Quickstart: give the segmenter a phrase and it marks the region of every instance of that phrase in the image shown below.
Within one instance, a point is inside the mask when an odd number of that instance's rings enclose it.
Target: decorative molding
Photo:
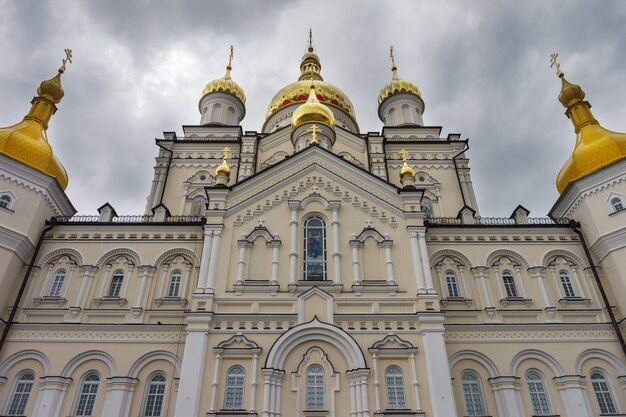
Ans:
[[[30,260],[35,248],[34,244],[30,240],[26,235],[1,225],[0,226],[0,247],[3,247],[13,252],[21,259],[23,263],[27,264]]]
[[[597,261],[600,262],[613,251],[626,247],[626,227],[622,228],[601,236],[590,246],[590,250],[595,256]]]
[[[573,262],[580,268],[586,268],[588,267],[587,263],[583,261],[580,257],[572,252],[562,249],[554,249],[556,250],[551,250],[545,254],[542,258],[542,264],[544,268],[547,268],[553,259],[560,256]]]
[[[193,266],[198,267],[200,263],[200,260],[195,252],[185,248],[175,248],[167,251],[161,254],[156,260],[154,266],[158,268],[164,261],[169,260],[168,258],[177,256],[178,255],[185,257],[185,255],[193,260]]]
[[[137,252],[131,249],[127,248],[119,248],[110,251],[101,256],[96,265],[97,268],[101,268],[104,263],[109,261],[111,258],[119,256],[125,256],[129,255],[133,258],[135,265],[139,267],[142,266],[141,259]]]
[[[73,248],[61,248],[50,252],[45,255],[40,259],[38,264],[41,269],[45,264],[50,263],[56,258],[63,256],[73,257],[75,262],[80,266],[84,265],[84,259],[81,253],[77,250]]]
[[[474,268],[472,264],[468,257],[463,254],[462,253],[452,249],[442,249],[444,250],[439,250],[432,254],[430,258],[430,265],[435,265],[439,259],[440,258],[450,257],[454,259],[455,258],[461,261],[460,264],[470,269]]]
[[[492,267],[497,258],[503,257],[512,258],[511,260],[516,261],[524,265],[526,269],[530,268],[530,265],[527,260],[523,256],[518,253],[511,250],[505,249],[499,249],[490,253],[486,258],[485,265]]]

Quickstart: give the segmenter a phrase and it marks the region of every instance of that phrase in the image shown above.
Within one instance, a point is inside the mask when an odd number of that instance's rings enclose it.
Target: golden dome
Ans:
[[[55,155],[48,141],[47,134],[48,123],[57,109],[55,104],[60,102],[64,94],[61,84],[61,75],[65,70],[66,63],[71,61],[71,50],[65,49],[66,57],[63,61],[63,65],[59,69],[57,75],[49,80],[43,81],[37,91],[39,95],[33,99],[31,109],[21,122],[9,127],[0,128],[0,153],[54,178],[62,189],[66,190],[68,183],[68,176],[65,169]]]
[[[408,166],[407,161],[408,152],[404,149],[403,148],[400,152],[403,161],[403,165],[400,171],[400,178],[401,180],[406,177],[408,176],[413,177],[415,174],[414,170],[410,167]]]
[[[337,87],[324,81],[321,75],[321,64],[318,56],[315,52],[312,41],[312,36],[310,33],[307,52],[303,55],[300,66],[301,74],[298,81],[286,86],[276,93],[269,104],[266,117],[266,123],[271,116],[277,111],[282,108],[300,102],[305,102],[309,97],[311,81],[315,81],[315,93],[318,100],[326,106],[334,106],[346,112],[356,124],[356,117],[352,103],[344,92]]]
[[[223,161],[216,169],[216,176],[221,175],[225,175],[229,177],[230,177],[231,171],[227,163],[227,160],[231,152],[231,150],[228,146],[223,149]]]
[[[231,53],[229,62],[226,68],[226,72],[223,78],[213,80],[207,84],[202,93],[200,103],[206,95],[219,92],[229,94],[234,96],[240,100],[242,104],[245,104],[246,98],[243,90],[236,82],[232,81],[231,76],[233,52],[233,48],[231,45]]]
[[[313,122],[323,124],[331,128],[334,128],[335,120],[333,113],[330,109],[319,101],[316,95],[316,89],[314,85],[311,85],[308,99],[305,103],[299,106],[294,112],[292,118],[292,129],[295,129],[304,123]]]
[[[404,93],[412,94],[421,97],[421,93],[417,86],[409,81],[405,80],[399,78],[397,74],[397,67],[394,65],[392,68],[392,81],[383,87],[380,92],[378,98],[378,105],[382,104],[383,101],[392,96],[397,94]]]
[[[626,157],[626,134],[614,132],[602,127],[594,117],[590,109],[590,104],[584,100],[585,94],[581,87],[565,80],[562,73],[558,73],[563,82],[559,100],[567,109],[566,114],[571,120],[574,126],[576,134],[576,143],[572,154],[559,172],[556,183],[559,193],[563,192],[569,184],[619,160]]]

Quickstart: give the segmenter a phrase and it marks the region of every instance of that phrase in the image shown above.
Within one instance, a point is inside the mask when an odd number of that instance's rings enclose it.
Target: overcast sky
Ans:
[[[235,46],[233,79],[243,87],[247,98],[243,129],[260,131],[270,98],[283,86],[296,80],[308,33],[311,26],[325,80],[339,86],[352,100],[362,132],[381,130],[376,101],[380,88],[390,80],[388,48],[393,43],[400,76],[419,85],[426,105],[424,124],[443,127],[443,135],[457,132],[470,139],[470,166],[482,216],[508,216],[519,203],[531,210],[531,216],[544,216],[557,198],[555,176],[573,149],[575,134],[557,98],[561,85],[549,63],[549,53],[557,51],[567,79],[583,86],[598,121],[611,130],[626,131],[626,2],[618,1],[283,1],[22,1],[0,0],[0,127],[16,123],[26,114],[39,83],[55,74],[66,48],[73,49],[74,60],[63,77],[65,95],[49,129],[49,141],[70,175],[67,193],[80,214],[90,214],[108,200],[120,214],[142,213],[149,189],[157,150],[153,141],[165,131],[182,132],[182,124],[199,124],[198,101],[206,82],[223,76],[230,44]]]

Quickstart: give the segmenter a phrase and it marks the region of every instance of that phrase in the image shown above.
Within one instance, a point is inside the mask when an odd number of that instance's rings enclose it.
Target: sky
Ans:
[[[0,0],[0,127],[21,121],[40,82],[55,75],[67,48],[73,49],[73,59],[62,79],[65,94],[50,124],[48,139],[70,175],[67,194],[80,214],[92,214],[107,201],[121,214],[142,214],[152,178],[156,147],[153,140],[169,130],[182,134],[182,125],[199,123],[198,100],[206,83],[223,76],[231,44],[235,49],[232,77],[245,90],[247,112],[242,129],[260,132],[269,101],[280,88],[296,80],[311,27],[325,80],[340,87],[352,100],[361,132],[380,131],[383,126],[377,116],[377,94],[390,79],[389,45],[393,45],[400,77],[416,83],[425,102],[424,124],[443,127],[443,136],[456,132],[469,139],[471,174],[482,216],[508,217],[519,203],[537,217],[546,215],[558,197],[554,180],[573,148],[576,134],[557,99],[561,84],[549,64],[549,54],[556,51],[567,79],[582,86],[597,118],[607,129],[626,132],[626,2],[545,0],[403,1],[146,1],[22,1]]]

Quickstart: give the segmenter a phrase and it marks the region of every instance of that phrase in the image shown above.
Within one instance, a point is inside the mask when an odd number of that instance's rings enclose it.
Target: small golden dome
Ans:
[[[404,161],[403,164],[403,166],[400,171],[400,177],[401,179],[406,177],[408,176],[413,177],[415,174],[414,170],[412,168],[408,166],[406,161]]]
[[[217,93],[219,92],[229,94],[234,96],[240,100],[242,104],[245,104],[246,98],[242,88],[235,82],[231,80],[231,75],[233,55],[233,47],[231,44],[229,62],[226,68],[226,72],[224,78],[216,79],[208,83],[204,89],[201,96],[200,103],[205,96],[212,93]]]
[[[299,106],[294,112],[292,118],[292,129],[295,129],[304,123],[311,122],[323,124],[331,128],[334,128],[335,120],[333,113],[330,109],[319,101],[316,95],[316,89],[314,85],[311,85],[308,99],[305,103]]]
[[[559,194],[563,192],[569,184],[619,160],[626,157],[626,134],[611,131],[601,126],[591,112],[591,105],[584,100],[585,94],[580,86],[568,82],[559,70],[557,74],[563,80],[559,100],[566,109],[566,114],[572,121],[576,134],[576,141],[574,150],[558,174],[556,183]]]
[[[394,65],[392,68],[392,81],[383,87],[380,92],[378,98],[378,103],[379,105],[388,98],[394,95],[404,93],[412,94],[421,97],[421,93],[417,86],[409,81],[405,80],[399,78],[397,74],[397,67]]]
[[[61,85],[61,76],[62,72],[60,69],[56,76],[49,80],[43,81],[37,91],[39,95],[52,101],[55,103],[59,103],[64,95],[64,91]]]
[[[216,169],[216,176],[219,175],[223,175],[230,176],[231,171],[225,159],[224,159],[222,163]]]

